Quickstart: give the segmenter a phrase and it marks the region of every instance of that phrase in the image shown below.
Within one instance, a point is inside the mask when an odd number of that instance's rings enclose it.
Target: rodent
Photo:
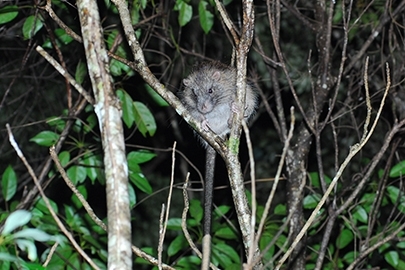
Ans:
[[[215,61],[210,62],[204,62],[196,66],[192,71],[190,75],[183,79],[184,89],[180,94],[180,98],[188,110],[196,119],[200,121],[202,127],[205,131],[209,128],[219,136],[224,138],[230,131],[232,114],[235,109],[236,91],[236,69]],[[246,97],[244,115],[247,120],[252,116],[255,110],[257,101],[257,94],[253,87],[248,83],[246,83]]]
[[[197,119],[204,130],[210,129],[219,136],[223,138],[230,132],[232,115],[234,111],[238,109],[235,104],[236,98],[236,69],[225,65],[219,62],[204,62],[194,67],[190,75],[183,79],[184,89],[180,92],[179,97],[192,116]],[[206,148],[206,164],[204,192],[203,244],[202,270],[209,270],[211,251],[211,226],[213,195],[213,188],[215,165],[216,151],[206,142],[199,136],[203,144]],[[255,111],[257,100],[257,94],[253,87],[248,83],[246,83],[246,94],[244,116],[248,121]]]

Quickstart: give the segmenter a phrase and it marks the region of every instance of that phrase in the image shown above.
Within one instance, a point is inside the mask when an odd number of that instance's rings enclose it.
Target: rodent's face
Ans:
[[[210,113],[221,100],[221,93],[220,88],[214,78],[210,78],[206,76],[196,76],[196,74],[192,74],[183,80],[185,87],[184,91],[187,92],[184,94],[190,95],[191,99],[196,103],[193,104],[196,108],[201,114],[205,114]]]

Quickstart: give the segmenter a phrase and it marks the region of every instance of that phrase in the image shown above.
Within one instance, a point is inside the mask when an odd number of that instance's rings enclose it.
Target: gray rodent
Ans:
[[[219,62],[203,62],[195,67],[189,76],[183,79],[184,89],[180,92],[179,96],[185,106],[194,118],[198,120],[204,130],[210,129],[224,139],[226,135],[230,132],[232,115],[237,108],[235,104],[236,96],[236,69],[225,65]],[[206,170],[205,175],[204,198],[203,241],[203,256],[201,269],[205,270],[209,269],[211,250],[211,226],[214,176],[216,152],[212,147],[199,136],[203,144],[206,148]],[[252,116],[255,110],[257,101],[257,93],[251,85],[247,82],[246,87],[246,95],[244,116],[247,120]]]
[[[201,124],[203,129],[207,130],[209,128],[219,136],[224,138],[230,131],[232,114],[235,108],[236,92],[236,69],[225,65],[219,62],[203,62],[195,67],[192,72],[187,78],[183,79],[184,88],[180,95],[182,101],[189,111]],[[244,112],[245,118],[250,118],[255,110],[257,101],[257,93],[248,82],[246,85],[246,104]]]

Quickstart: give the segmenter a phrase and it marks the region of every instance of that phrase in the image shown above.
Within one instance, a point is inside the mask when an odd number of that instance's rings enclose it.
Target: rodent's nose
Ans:
[[[206,101],[202,104],[201,108],[202,112],[207,113],[211,111],[212,110],[212,106],[210,102],[211,101]]]

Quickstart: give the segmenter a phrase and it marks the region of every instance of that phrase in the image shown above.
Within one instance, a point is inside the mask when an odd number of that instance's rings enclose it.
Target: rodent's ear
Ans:
[[[186,87],[187,86],[191,85],[191,80],[187,78],[183,79],[183,83]]]
[[[215,71],[213,74],[213,78],[212,76],[213,79],[218,81],[220,79],[221,75],[220,71],[216,70],[218,71]]]

